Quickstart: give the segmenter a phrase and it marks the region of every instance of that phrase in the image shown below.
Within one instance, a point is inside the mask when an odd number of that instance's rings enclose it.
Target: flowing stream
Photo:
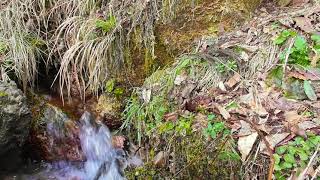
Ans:
[[[122,169],[123,171],[125,160],[125,154],[123,150],[113,148],[112,143],[111,135],[109,130],[106,126],[101,123],[96,123],[88,112],[85,112],[82,116],[80,120],[81,124],[80,135],[81,147],[84,154],[86,158],[86,160],[79,168],[66,162],[61,162],[52,169],[58,169],[54,174],[58,179],[65,180],[73,179],[82,180],[120,180],[124,179]]]
[[[39,167],[28,167],[34,169],[39,169],[35,172],[30,173],[22,172],[6,176],[4,177],[0,176],[0,179],[13,180],[63,180],[121,180],[125,179],[123,170],[127,165],[127,161],[125,153],[122,149],[115,149],[112,145],[112,137],[108,127],[107,127],[101,123],[95,121],[89,112],[85,112],[80,119],[80,129],[79,136],[82,150],[86,160],[82,162],[73,162],[63,161],[51,163],[44,163]],[[48,133],[53,133],[59,136],[62,132],[56,127],[52,126],[52,124],[48,124],[47,129]]]

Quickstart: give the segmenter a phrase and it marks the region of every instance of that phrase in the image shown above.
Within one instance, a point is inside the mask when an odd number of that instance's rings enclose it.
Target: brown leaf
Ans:
[[[164,151],[160,151],[154,158],[153,162],[155,166],[160,167],[164,167],[165,163],[165,159],[166,153]]]
[[[258,133],[256,132],[253,133],[247,136],[239,137],[238,144],[238,148],[241,154],[241,158],[243,162],[244,160],[245,162],[246,158],[250,152],[258,136]]]
[[[224,92],[227,91],[225,86],[221,80],[218,84],[219,89]]]
[[[241,128],[238,134],[238,136],[246,136],[252,134],[252,132],[256,132],[250,127],[252,126],[248,123],[244,121],[240,120],[241,126]]]
[[[303,6],[309,2],[309,0],[292,0],[292,5],[295,6]]]
[[[241,78],[240,74],[236,73],[235,72],[234,76],[233,76],[225,83],[227,87],[231,88],[235,86],[239,81],[240,83]]]
[[[238,121],[234,122],[231,124],[226,125],[231,129],[231,134],[232,134],[237,131],[241,128],[241,123]]]
[[[292,77],[303,80],[307,80],[307,79],[304,74],[302,74],[296,71],[292,71],[290,72],[289,72],[288,76],[291,77]]]
[[[222,115],[224,119],[228,120],[230,117],[230,115],[228,111],[223,107],[218,104],[215,104],[215,106],[219,111],[221,115]]]
[[[298,136],[303,136],[301,137],[307,138],[306,131],[298,127],[300,126],[297,125],[292,126],[290,127],[290,131],[294,134]]]
[[[291,134],[289,133],[282,133],[278,134],[275,134],[269,135],[265,137],[266,139],[269,143],[271,147],[269,148],[274,149],[276,145],[286,138],[286,137]],[[265,154],[268,154],[266,145],[264,141],[261,141],[260,151]]]
[[[289,111],[284,113],[285,119],[289,124],[291,126],[298,125],[299,121],[300,123],[302,119],[302,116],[297,113],[299,112],[295,111]]]
[[[171,121],[175,122],[178,118],[178,113],[176,112],[171,112],[173,113],[168,113],[164,115],[165,122],[166,121]]]
[[[311,121],[305,121],[298,124],[299,129],[304,130],[306,130],[317,127],[317,124],[315,122]]]
[[[309,68],[306,70],[299,68],[295,68],[295,72],[296,71],[304,76],[305,76],[306,79],[309,80],[315,81],[320,80],[320,72],[318,68]]]
[[[306,32],[306,33],[310,33],[315,32],[315,30],[312,24],[310,19],[306,17],[298,17],[294,18],[295,21],[297,26],[302,30]]]

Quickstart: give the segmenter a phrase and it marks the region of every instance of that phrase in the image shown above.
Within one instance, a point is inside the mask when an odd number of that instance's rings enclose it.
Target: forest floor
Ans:
[[[257,179],[319,179],[320,163],[320,105],[319,101],[320,93],[320,63],[319,59],[320,47],[320,5],[304,2],[295,2],[292,6],[281,8],[265,5],[256,11],[257,16],[240,28],[230,33],[226,33],[216,38],[207,37],[202,39],[197,45],[195,51],[186,54],[179,57],[177,62],[165,70],[157,71],[147,78],[143,86],[134,92],[125,112],[126,121],[123,126],[129,129],[134,128],[134,135],[142,148],[138,150],[147,162],[145,168],[135,169],[132,176],[153,177],[171,177],[175,178],[202,177],[198,179],[216,178],[220,177],[234,179],[242,178]]]

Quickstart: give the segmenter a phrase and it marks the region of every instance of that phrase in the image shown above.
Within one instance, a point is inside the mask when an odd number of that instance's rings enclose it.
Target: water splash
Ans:
[[[124,155],[124,151],[119,149],[114,149],[112,145],[111,133],[107,127],[101,123],[96,123],[88,112],[85,112],[82,116],[80,120],[81,126],[79,135],[81,144],[81,148],[86,158],[86,161],[80,164],[74,164],[67,162],[59,162],[51,165],[50,170],[53,176],[54,177],[60,180],[119,180],[125,179],[122,172],[125,161]]]

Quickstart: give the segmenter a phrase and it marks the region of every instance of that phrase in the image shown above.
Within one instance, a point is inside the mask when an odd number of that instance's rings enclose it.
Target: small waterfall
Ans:
[[[50,170],[49,174],[55,178],[62,180],[120,180],[125,179],[123,175],[124,164],[126,163],[124,151],[119,149],[114,149],[112,145],[112,141],[110,132],[108,128],[101,123],[96,123],[88,112],[85,112],[82,116],[80,120],[81,125],[79,134],[81,143],[81,147],[84,154],[86,158],[86,161],[82,163],[77,165],[66,162],[60,162],[52,164]]]

